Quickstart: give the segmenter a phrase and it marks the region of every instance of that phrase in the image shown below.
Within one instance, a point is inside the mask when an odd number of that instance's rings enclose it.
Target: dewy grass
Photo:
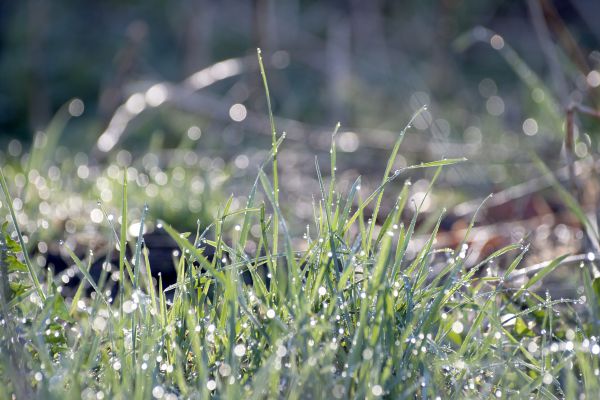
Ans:
[[[509,283],[528,249],[521,242],[499,249],[469,270],[464,265],[469,252],[466,240],[455,249],[435,249],[435,238],[443,210],[428,240],[413,257],[406,251],[413,239],[420,204],[409,203],[410,187],[404,184],[399,193],[391,192],[391,182],[417,168],[435,168],[433,183],[442,169],[462,160],[439,160],[391,172],[404,130],[389,158],[382,183],[362,200],[359,177],[346,194],[336,191],[335,146],[332,142],[329,189],[317,163],[320,199],[315,205],[315,219],[304,237],[306,250],[296,250],[277,196],[278,184],[261,168],[243,209],[232,210],[231,197],[219,211],[212,226],[194,239],[165,223],[159,224],[182,248],[176,259],[177,283],[165,289],[160,275],[156,287],[151,279],[147,253],[140,230],[131,261],[126,258],[127,188],[124,180],[120,235],[111,225],[119,250],[119,264],[113,273],[119,283],[118,293],[107,293],[106,275],[96,283],[88,273],[91,258],[82,261],[70,252],[87,285],[92,285],[92,296],[86,297],[80,287],[73,299],[64,300],[51,275],[41,284],[20,245],[3,227],[0,263],[2,268],[1,325],[0,379],[4,397],[80,399],[125,398],[137,399],[208,398],[490,398],[575,398],[581,394],[591,398],[599,392],[598,283],[589,272],[596,259],[589,257],[578,270],[584,286],[578,299],[558,299],[532,291],[531,283],[516,288]],[[386,216],[379,215],[382,196],[395,196],[395,206]],[[511,256],[504,272],[484,274],[481,270]],[[529,282],[538,283],[562,263],[559,257]],[[263,167],[273,162],[283,138],[273,134],[273,148]],[[198,244],[215,246],[215,256],[210,260]],[[366,227],[363,218],[368,204],[375,210]],[[256,204],[256,192],[262,189],[268,204]],[[249,240],[256,240],[254,254],[245,253]],[[253,284],[244,283],[241,273],[250,273]],[[411,219],[407,227],[400,221],[407,213]],[[253,224],[261,228],[259,233],[250,235]],[[378,233],[375,226],[377,220],[383,221]],[[9,186],[3,184],[6,198]]]

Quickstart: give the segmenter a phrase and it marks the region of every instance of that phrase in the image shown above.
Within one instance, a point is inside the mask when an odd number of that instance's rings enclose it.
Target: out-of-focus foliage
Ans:
[[[492,114],[505,114],[510,131],[520,131],[521,123],[536,107],[509,67],[486,46],[477,46],[465,52],[458,52],[452,45],[456,38],[479,25],[497,31],[543,78],[554,76],[537,35],[526,2],[459,0],[437,2],[409,1],[338,1],[334,2],[257,0],[248,2],[195,0],[179,1],[141,1],[86,3],[69,1],[30,0],[18,2],[4,2],[0,9],[0,76],[0,129],[4,139],[11,137],[29,138],[36,130],[43,129],[56,110],[72,97],[82,97],[87,109],[85,118],[70,128],[70,142],[84,149],[97,138],[110,116],[137,83],[153,80],[181,81],[192,73],[217,61],[251,54],[261,46],[274,65],[285,69],[272,77],[272,89],[277,99],[274,113],[311,123],[332,124],[339,120],[347,126],[394,129],[421,101],[439,105],[440,112],[435,111],[433,129],[442,139],[450,133],[460,134],[471,126],[493,128],[481,114],[486,114],[486,98],[497,96],[504,100],[502,108],[497,99],[491,101]],[[598,30],[589,17],[600,12],[598,4],[576,0],[569,2],[543,2],[549,25],[551,39],[559,45],[558,56],[569,81],[597,66],[598,54],[590,52],[598,45]],[[214,90],[224,102],[246,102],[249,108],[265,111],[254,74],[245,74],[233,84],[222,84]],[[586,92],[578,83],[563,85],[561,96],[569,96],[572,90]],[[183,130],[162,124],[146,130],[164,129],[171,136],[181,135]]]
[[[282,195],[296,219],[293,229],[300,233],[313,216],[312,196],[318,189],[312,156],[327,154],[334,122],[343,124],[337,137],[340,190],[349,189],[357,175],[363,175],[363,190],[374,190],[382,165],[378,161],[392,145],[396,132],[416,109],[428,104],[404,142],[406,151],[394,160],[394,169],[425,159],[468,157],[469,162],[450,170],[439,179],[437,195],[455,205],[459,223],[486,194],[534,181],[540,173],[530,162],[529,151],[536,152],[554,171],[562,167],[564,107],[572,101],[595,107],[600,85],[598,42],[600,33],[592,17],[600,12],[600,5],[582,0],[509,2],[497,0],[393,1],[211,1],[207,0],[80,3],[72,1],[31,0],[0,3],[0,153],[27,232],[49,241],[65,229],[70,235],[86,225],[98,199],[113,210],[119,199],[113,186],[121,183],[122,170],[126,168],[131,192],[149,201],[153,213],[187,229],[211,221],[223,198],[234,192],[234,206],[240,205],[271,140],[264,95],[257,69],[255,48],[261,46],[267,66],[277,127],[288,134],[279,154]],[[523,221],[523,227],[506,229],[511,240],[521,239],[534,227],[567,246],[582,234],[557,213],[557,204],[541,196],[524,198],[518,190],[509,189],[503,200],[518,192],[514,202],[500,200],[482,218],[491,224],[509,219]],[[585,182],[597,151],[597,121],[579,115],[573,152]],[[422,198],[432,178],[426,172],[414,171],[413,198]],[[123,131],[108,152],[101,151],[101,137],[115,126]],[[424,204],[423,212],[436,210],[437,197]],[[384,210],[394,205],[392,199],[382,199]],[[450,217],[442,229],[459,226]],[[187,78],[202,70],[199,82]],[[537,221],[550,211],[553,218]]]
[[[86,154],[90,165],[98,165],[122,149],[140,157],[148,151],[165,154],[174,149],[192,149],[209,163],[232,166],[233,177],[254,176],[260,153],[271,144],[264,99],[256,68],[255,47],[262,47],[270,76],[274,112],[281,120],[277,126],[288,133],[287,145],[282,148],[283,187],[300,203],[294,207],[303,220],[311,216],[309,187],[317,188],[312,165],[313,154],[326,154],[332,125],[341,121],[339,166],[354,168],[348,176],[340,176],[340,184],[350,186],[353,172],[378,175],[374,163],[393,142],[394,132],[424,103],[430,107],[415,123],[417,133],[406,138],[407,152],[395,162],[398,168],[420,159],[467,156],[471,162],[450,172],[438,184],[458,202],[465,199],[464,194],[480,196],[527,180],[538,172],[530,165],[527,150],[536,151],[555,168],[562,143],[563,107],[573,100],[595,106],[600,82],[598,45],[600,34],[591,16],[599,14],[600,5],[579,0],[528,2],[450,0],[438,2],[408,1],[228,1],[144,1],[85,3],[70,1],[33,0],[0,4],[0,154],[27,166],[26,150],[35,136],[53,129],[50,120],[74,96],[83,100],[71,111],[82,116],[66,123],[55,136],[58,158],[71,158],[78,152]],[[186,91],[185,79],[206,67],[214,84],[138,112],[124,128],[113,153],[98,152],[97,143],[121,109],[138,109],[141,105],[130,97],[134,92],[145,93],[160,81]],[[580,158],[596,150],[595,121],[583,117],[575,151]],[[216,62],[233,58],[239,61],[239,70],[226,79],[216,79],[228,69],[209,70]],[[420,186],[427,187],[427,177],[419,175]],[[360,146],[362,157],[353,156]]]

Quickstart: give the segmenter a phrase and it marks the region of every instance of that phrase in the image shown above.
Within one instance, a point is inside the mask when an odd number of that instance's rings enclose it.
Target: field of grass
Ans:
[[[590,252],[574,264],[567,253],[525,273],[521,262],[531,248],[523,241],[497,248],[483,259],[469,264],[471,228],[477,224],[478,214],[473,212],[466,234],[456,248],[438,247],[436,238],[445,210],[439,209],[427,239],[414,254],[407,252],[414,238],[421,206],[410,197],[410,177],[416,170],[429,169],[433,175],[426,195],[435,190],[436,177],[465,160],[461,158],[433,160],[396,170],[394,166],[412,121],[398,134],[379,182],[369,182],[372,192],[361,191],[361,177],[342,193],[336,185],[336,127],[332,134],[329,168],[323,172],[317,159],[314,166],[320,190],[314,194],[313,219],[302,237],[293,237],[287,205],[280,202],[279,150],[287,144],[270,114],[272,145],[247,193],[235,193],[229,198],[219,189],[228,172],[195,174],[199,160],[150,173],[154,190],[125,162],[88,172],[76,164],[52,169],[52,139],[32,151],[28,165],[3,167],[9,179],[2,175],[2,212],[7,214],[0,242],[0,381],[3,387],[0,398],[112,399],[237,398],[531,398],[595,398],[600,391],[600,282],[596,276],[596,252]],[[172,253],[177,279],[168,286],[153,272],[143,234],[148,228],[168,234],[180,249]],[[88,218],[104,232],[102,246],[108,249],[99,278],[89,274],[96,257],[92,250],[83,254],[75,248],[85,241]],[[574,297],[554,299],[543,282],[566,262],[578,284]],[[586,229],[586,239],[598,248],[598,232],[572,196],[555,181],[554,188]],[[61,203],[65,213],[78,213],[81,224],[65,227],[65,232],[28,233],[48,219],[57,218]],[[75,268],[56,276],[38,259],[52,246],[70,257]],[[88,189],[70,187],[70,174],[96,177]],[[15,190],[35,192],[27,203],[11,198]],[[95,193],[102,202],[74,196],[78,190]],[[198,220],[196,231],[181,232],[179,226]],[[80,278],[71,296],[63,296],[71,279]],[[260,68],[268,104],[270,100],[265,69]],[[142,161],[147,171],[156,166],[151,156]],[[181,206],[162,209],[164,203],[177,203]],[[176,220],[186,208],[191,216]],[[394,204],[384,211],[383,201]]]

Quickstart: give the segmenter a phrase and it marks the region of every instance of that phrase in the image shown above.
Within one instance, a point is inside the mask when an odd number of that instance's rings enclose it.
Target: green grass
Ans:
[[[22,250],[25,245],[10,199],[9,187],[2,178],[2,188],[18,240],[7,225],[3,225],[0,260],[2,278],[0,382],[4,388],[0,398],[128,398],[379,398],[577,398],[581,393],[592,399],[599,391],[599,283],[591,277],[595,257],[590,257],[574,272],[581,277],[582,291],[578,299],[555,299],[534,289],[564,261],[563,257],[554,260],[520,288],[512,285],[512,272],[517,271],[529,248],[521,242],[499,249],[473,267],[465,267],[469,252],[466,239],[455,249],[437,249],[435,239],[444,210],[426,242],[414,255],[409,254],[421,205],[409,202],[410,187],[407,183],[396,193],[392,181],[409,178],[413,169],[430,168],[434,171],[430,192],[441,171],[463,159],[439,160],[391,171],[408,126],[400,132],[378,187],[371,193],[361,193],[359,177],[346,194],[336,191],[336,150],[333,139],[328,183],[316,162],[320,193],[315,193],[314,219],[299,251],[279,201],[276,150],[286,142],[278,133],[271,117],[272,148],[248,194],[245,208],[232,208],[233,196],[222,202],[207,230],[181,234],[166,222],[150,220],[147,207],[136,210],[142,233],[144,222],[160,226],[179,244],[182,254],[176,257],[177,283],[167,288],[151,279],[146,247],[140,238],[126,243],[131,204],[144,205],[143,193],[132,193],[121,173],[121,219],[106,224],[109,249],[119,244],[119,263],[94,282],[88,272],[93,255],[80,260],[66,242],[62,244],[84,279],[74,298],[63,299],[53,274],[36,266]],[[208,260],[196,246],[199,242],[214,245],[216,257]],[[380,207],[384,195],[395,199],[395,206],[384,216]],[[105,293],[109,275],[121,282],[118,293]],[[506,263],[507,268],[485,274],[488,265]],[[241,272],[249,271],[254,285],[243,284]],[[91,285],[94,295],[86,298],[83,287]],[[125,259],[125,246],[133,248],[132,259]],[[255,252],[246,252],[248,242],[254,241]],[[260,65],[269,103],[266,77]],[[43,155],[36,155],[36,163],[42,165]],[[407,225],[401,217],[410,215]],[[250,234],[255,225],[259,234]],[[378,228],[373,221],[383,221]]]

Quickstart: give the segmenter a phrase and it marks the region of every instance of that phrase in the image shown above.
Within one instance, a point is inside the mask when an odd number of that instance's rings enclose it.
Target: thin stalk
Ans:
[[[269,89],[267,79],[263,62],[261,49],[257,48],[257,55],[263,84],[266,96],[270,125],[272,136],[272,146],[273,158],[272,162],[273,168],[273,194],[275,206],[279,206],[279,193],[278,177],[277,154],[278,150],[276,130],[273,115]],[[278,251],[278,217],[276,211],[273,215],[273,252],[275,255]]]

